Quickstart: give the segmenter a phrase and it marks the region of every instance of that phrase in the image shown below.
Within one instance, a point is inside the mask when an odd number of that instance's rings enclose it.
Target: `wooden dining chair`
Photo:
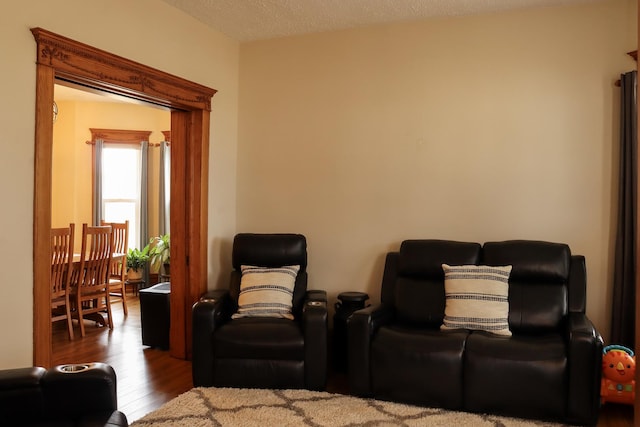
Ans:
[[[113,324],[109,291],[110,266],[113,252],[113,237],[110,226],[88,226],[85,222],[82,233],[82,246],[80,255],[79,267],[73,269],[72,282],[72,297],[75,302],[75,314],[80,325],[81,335],[85,337],[85,329],[83,320],[86,318],[94,320],[99,323],[103,323],[102,312],[107,312],[107,323],[110,329],[113,329]]]
[[[50,232],[51,258],[51,274],[50,278],[51,294],[51,323],[62,320],[67,320],[68,335],[70,340],[74,340],[74,334],[71,314],[70,293],[71,274],[73,266],[74,230],[74,225],[72,222],[68,227],[56,228],[52,228]]]
[[[128,311],[126,297],[126,255],[128,248],[128,229],[129,221],[127,220],[123,223],[109,223],[104,221],[100,222],[102,226],[111,226],[114,244],[113,252],[114,256],[111,263],[110,270],[110,277],[109,284],[111,297],[116,297],[117,299],[111,301],[112,303],[121,301],[123,306],[124,316],[128,315]]]

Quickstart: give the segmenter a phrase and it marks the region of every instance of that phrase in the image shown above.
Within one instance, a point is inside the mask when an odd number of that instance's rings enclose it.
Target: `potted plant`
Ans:
[[[149,257],[151,269],[152,272],[160,272],[162,268],[162,274],[169,277],[170,271],[169,267],[170,263],[170,234],[164,234],[164,235],[152,238],[149,244],[150,249],[149,252]]]
[[[149,244],[141,250],[137,248],[130,248],[127,253],[126,257],[126,261],[127,275],[128,280],[140,280],[142,277],[143,269],[145,265],[149,260]]]

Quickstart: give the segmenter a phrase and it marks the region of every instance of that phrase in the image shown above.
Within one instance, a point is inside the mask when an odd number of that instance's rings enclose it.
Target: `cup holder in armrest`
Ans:
[[[58,372],[65,373],[78,373],[83,372],[89,369],[94,365],[90,363],[86,364],[67,364],[58,366],[55,368]]]

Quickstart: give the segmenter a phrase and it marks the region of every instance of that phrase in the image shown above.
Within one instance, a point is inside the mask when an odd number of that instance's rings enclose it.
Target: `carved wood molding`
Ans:
[[[51,179],[52,174],[53,118],[54,87],[56,80],[63,80],[140,100],[147,100],[171,108],[172,155],[171,160],[171,230],[176,252],[172,258],[171,276],[175,281],[171,294],[170,353],[172,357],[187,358],[191,357],[191,310],[193,305],[208,288],[208,187],[210,124],[210,99],[203,99],[214,94],[213,90],[123,59],[109,53],[53,35],[41,29],[33,29],[37,44],[34,178],[33,265],[33,318],[34,366],[50,367],[52,360],[51,331],[51,288],[42,285],[50,280],[50,241],[52,194]],[[130,67],[144,76],[151,76],[155,86],[145,85],[142,92],[140,86],[125,79],[127,85],[114,83],[116,76],[128,76]],[[174,85],[164,95],[155,89],[168,85],[162,78]],[[89,70],[83,72],[77,64],[85,64]],[[186,92],[192,97],[180,95]],[[42,49],[48,49],[46,56]],[[77,47],[76,51],[67,46]]]
[[[164,136],[164,140],[168,142],[172,141],[171,140],[171,131],[169,130],[167,131],[162,131],[162,132]]]
[[[190,110],[195,108],[211,111],[211,99],[216,90],[149,67],[144,65],[39,28],[32,28],[31,31],[37,43],[37,63],[54,67],[58,78],[76,81],[98,89],[165,106]]]
[[[138,144],[142,141],[149,141],[149,137],[152,131],[127,130],[115,129],[106,129],[90,128],[92,139],[86,143],[95,144],[96,140],[100,139],[107,143],[136,144]]]

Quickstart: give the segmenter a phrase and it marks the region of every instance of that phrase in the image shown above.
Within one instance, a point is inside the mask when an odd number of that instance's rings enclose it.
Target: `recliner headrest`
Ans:
[[[522,240],[513,240],[501,242],[488,242],[483,245],[483,263],[494,266],[503,265],[513,265],[509,280],[520,281],[534,281],[562,283],[568,280],[570,268],[571,254],[569,246],[565,244],[540,241]]]
[[[481,245],[477,243],[460,242],[445,240],[426,239],[422,240],[406,240],[402,242],[399,252],[398,267],[398,271],[401,276],[412,277],[430,277],[428,278],[445,277],[442,268],[442,264],[459,265],[475,264],[479,261]]]
[[[233,244],[232,259],[232,264],[234,269],[239,270],[241,265],[252,265],[266,267],[279,267],[285,265],[300,265],[300,272],[305,271],[307,263],[306,238],[300,234],[277,233],[269,234],[239,233],[235,236]]]

